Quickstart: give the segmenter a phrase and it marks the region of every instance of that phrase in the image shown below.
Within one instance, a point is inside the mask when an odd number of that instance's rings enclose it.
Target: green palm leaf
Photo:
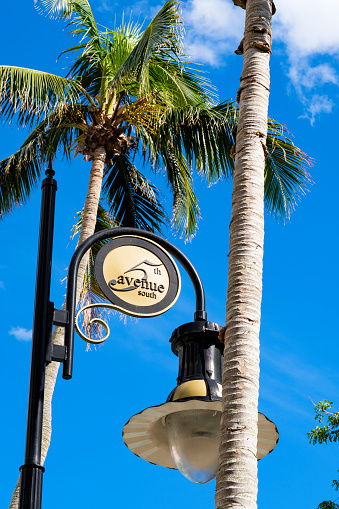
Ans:
[[[170,110],[164,117],[160,126],[153,137],[154,147],[152,161],[157,162],[163,139],[170,138],[173,153],[181,158],[186,157],[189,166],[206,176],[209,183],[215,182],[222,176],[228,177],[233,174],[233,160],[230,155],[234,140],[236,113],[236,107],[232,101],[227,101],[214,107],[208,107],[177,109]]]
[[[118,71],[114,79],[114,84],[126,77],[132,77],[138,81],[148,62],[155,51],[167,45],[169,49],[173,51],[174,54],[179,53],[180,42],[179,41],[179,28],[180,18],[178,14],[178,4],[177,0],[168,0],[143,33],[138,43]]]
[[[175,229],[179,234],[184,235],[186,240],[192,238],[196,231],[197,221],[200,215],[196,196],[193,190],[193,180],[190,170],[184,157],[173,153],[169,144],[164,144],[161,150],[161,156],[167,175],[167,179],[173,195],[173,221]]]
[[[34,4],[38,11],[52,17],[57,17],[69,19],[73,16],[76,19],[73,19],[72,24],[86,29],[87,30],[94,30],[97,34],[97,25],[89,3],[87,0],[34,0]],[[88,32],[90,36],[92,32]]]
[[[186,108],[188,105],[197,107],[204,103],[211,104],[214,96],[213,88],[208,79],[205,78],[195,70],[187,67],[187,63],[181,60],[180,64],[176,61],[165,58],[161,58],[161,51],[159,55],[154,55],[148,65],[148,75],[149,89],[156,92],[157,100],[162,102],[172,108]]]
[[[110,72],[111,76],[115,76],[118,71],[128,58],[140,40],[141,34],[141,29],[140,25],[130,22],[126,24],[123,17],[121,26],[113,30],[107,30],[105,42],[107,46],[107,56],[110,62]]]
[[[312,160],[303,152],[297,147],[293,143],[287,136],[288,132],[285,126],[269,118],[268,125],[268,134],[266,143],[268,152],[268,158],[266,159],[265,176],[265,204],[267,208],[276,218],[280,218],[284,220],[289,219],[291,213],[294,209],[299,199],[307,190],[308,185],[312,183],[312,179],[306,169],[312,165]]]
[[[162,206],[159,201],[158,191],[155,186],[148,181],[137,169],[127,156],[122,155],[115,156],[107,167],[104,179],[103,192],[110,206],[110,212],[120,226],[128,226],[153,231],[160,231],[162,226],[165,222],[165,214]]]
[[[10,66],[0,66],[0,114],[4,121],[10,121],[17,115],[17,122],[21,125],[27,124],[30,126],[42,116],[46,116],[51,111],[57,109],[61,111],[62,107],[66,107],[79,101],[79,98],[84,95],[87,97],[85,90],[73,79],[63,78],[52,74],[25,68]]]
[[[0,162],[0,217],[11,211],[13,207],[23,203],[29,198],[30,194],[42,175],[43,167],[48,161],[51,155],[53,158],[59,149],[70,161],[70,148],[82,132],[83,124],[86,117],[86,107],[81,104],[74,104],[66,110],[62,106],[51,113],[32,131],[17,152]]]
[[[41,12],[53,17],[58,17],[68,20],[67,28],[70,28],[71,34],[81,38],[81,43],[62,52],[61,55],[65,53],[78,51],[84,48],[86,54],[91,55],[91,59],[95,58],[98,63],[102,58],[102,52],[103,48],[101,42],[102,35],[98,28],[88,0],[35,0],[35,7]],[[82,43],[84,39],[86,42]]]
[[[15,207],[24,202],[28,199],[32,190],[41,176],[42,171],[40,157],[39,158],[40,146],[43,140],[39,126],[31,133],[17,152],[11,156],[0,162],[0,218],[9,212]]]
[[[95,106],[95,101],[93,100],[100,92],[102,76],[101,69],[100,65],[97,65],[96,61],[85,51],[80,57],[78,57],[68,72],[67,76],[74,79],[78,81],[81,85],[87,92],[92,99],[91,100],[92,105]],[[77,51],[82,48],[83,44],[78,46],[71,50]]]
[[[95,258],[98,252],[108,240],[98,242],[91,248],[85,274],[78,308],[94,303],[103,302],[107,300],[101,291],[94,276],[94,264]],[[85,333],[93,339],[99,338],[101,334],[101,326],[95,321],[89,326],[90,321],[97,318],[107,320],[107,312],[101,308],[89,308],[83,315],[82,327]],[[95,232],[119,226],[100,202],[97,213]],[[71,239],[75,237],[81,232],[83,222],[83,210],[76,214],[77,220],[72,229]]]
[[[208,81],[202,78],[199,74],[188,71],[183,60],[184,52],[182,42],[182,32],[181,19],[179,15],[179,2],[175,0],[168,0],[145,30],[134,48],[116,73],[110,84],[110,90],[123,87],[126,80],[136,87],[134,95],[146,95],[152,92],[164,91],[166,82],[168,82],[167,97],[175,92],[176,96],[181,96],[181,102],[185,97],[185,104],[205,100],[209,95]]]
[[[142,142],[144,162],[150,161],[156,170],[164,167],[167,173],[168,182],[174,196],[173,205],[173,220],[175,228],[180,234],[184,234],[186,239],[192,237],[195,231],[199,214],[197,200],[192,187],[193,181],[190,169],[196,168],[200,172],[206,176],[210,183],[225,175],[229,176],[233,174],[233,161],[230,154],[234,141],[233,134],[234,119],[236,115],[236,108],[232,102],[228,101],[213,108],[205,107],[168,110],[154,130],[139,129],[138,137]]]

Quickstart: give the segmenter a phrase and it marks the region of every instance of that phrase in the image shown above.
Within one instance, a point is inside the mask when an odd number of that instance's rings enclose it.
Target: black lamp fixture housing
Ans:
[[[195,321],[181,326],[175,329],[170,339],[172,350],[179,358],[179,372],[176,386],[169,395],[166,402],[160,405],[148,408],[133,416],[123,428],[123,439],[127,447],[136,455],[154,464],[178,470],[191,481],[200,484],[208,482],[216,476],[219,456],[220,428],[222,389],[221,379],[223,346],[218,337],[221,326],[215,323],[206,321]],[[258,417],[258,441],[257,456],[258,460],[265,456],[275,448],[279,436],[275,424],[259,412]]]

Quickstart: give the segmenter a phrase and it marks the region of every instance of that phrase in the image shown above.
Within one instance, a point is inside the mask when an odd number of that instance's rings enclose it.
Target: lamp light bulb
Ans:
[[[166,425],[169,445],[173,461],[181,473],[192,482],[200,484],[207,483],[215,477],[217,472],[219,456],[220,424],[221,412],[213,410],[184,410],[166,415]]]

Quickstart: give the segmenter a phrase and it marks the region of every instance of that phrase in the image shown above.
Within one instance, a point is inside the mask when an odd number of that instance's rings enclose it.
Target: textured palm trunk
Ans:
[[[233,190],[228,279],[223,377],[223,406],[221,426],[220,461],[216,485],[216,508],[238,508],[255,509],[257,505],[257,438],[259,375],[259,339],[262,291],[262,272],[264,229],[264,177],[269,89],[270,85],[269,69],[272,5],[270,0],[247,0],[245,30],[243,46],[244,56],[241,86],[238,93],[239,109],[239,120],[236,139],[234,181]],[[234,0],[235,5],[241,5],[238,0]]]
[[[102,147],[98,147],[94,153],[92,166],[91,168],[87,195],[85,203],[82,227],[79,238],[78,245],[95,232],[95,228],[98,208],[101,191],[106,154],[106,150]],[[60,363],[56,362],[52,362],[46,367],[45,384],[45,391],[42,442],[41,463],[43,466],[49,448],[52,430],[52,398],[59,368]],[[78,302],[80,295],[88,259],[88,253],[82,260],[80,265],[78,274],[77,297]],[[17,509],[19,500],[20,476],[14,489],[9,509]],[[53,343],[58,344],[63,344],[64,338],[64,329],[60,327],[56,327],[53,336]]]

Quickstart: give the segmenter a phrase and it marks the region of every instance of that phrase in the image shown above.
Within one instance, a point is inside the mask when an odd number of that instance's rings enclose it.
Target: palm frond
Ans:
[[[86,116],[86,107],[81,104],[71,106],[66,112],[63,107],[52,112],[32,131],[17,152],[0,162],[0,216],[3,216],[11,211],[13,207],[26,202],[42,174],[44,165],[48,162],[50,156],[54,157],[59,150],[70,159],[70,148],[82,131]]]
[[[209,80],[195,69],[191,68],[183,59],[179,62],[165,58],[161,58],[161,55],[154,55],[150,61],[148,67],[148,74],[149,90],[156,91],[157,99],[172,108],[185,108],[189,106],[197,107],[203,104],[207,105],[211,105],[215,98],[214,90]]]
[[[196,168],[211,184],[222,176],[228,177],[233,174],[233,160],[230,155],[231,149],[234,143],[233,130],[235,126],[236,108],[231,100],[213,107],[190,108],[168,110],[154,129],[139,129],[138,139],[142,141],[142,149],[145,163],[150,162],[156,171],[165,168],[169,186],[173,193],[173,221],[175,229],[187,239],[191,238],[195,232],[199,213],[197,202],[192,186],[193,182],[190,169]]]
[[[98,29],[97,24],[89,3],[87,0],[33,0],[38,11],[51,17],[58,18],[62,18],[68,21],[67,26],[70,30],[72,35],[79,37],[81,40],[81,44],[66,50],[61,54],[65,53],[77,51],[85,47],[87,52],[92,54],[92,59],[95,52],[101,56],[102,52],[101,41],[101,33]]]
[[[107,59],[109,63],[108,70],[111,77],[115,76],[120,68],[128,58],[136,46],[140,38],[140,34],[141,26],[130,22],[125,24],[123,19],[120,27],[113,30],[107,30],[105,34],[105,45],[107,49]]]
[[[101,231],[119,226],[116,220],[109,213],[102,204],[102,200],[99,203],[96,220],[95,233]],[[83,209],[77,213],[75,217],[76,221],[71,230],[71,239],[73,239],[80,234],[82,228],[83,220]],[[94,256],[106,241],[99,241],[92,247]]]
[[[216,181],[222,176],[228,177],[233,174],[233,160],[230,155],[233,144],[236,124],[236,109],[233,101],[227,101],[214,107],[184,108],[171,110],[163,117],[154,139],[154,156],[150,158],[156,163],[160,157],[156,154],[161,151],[162,141],[167,138],[171,140],[172,152],[180,157],[185,157],[190,167],[195,168],[207,178],[209,184]]]
[[[63,18],[69,20],[69,25],[73,25],[77,27],[74,31],[77,35],[81,34],[91,36],[96,35],[98,32],[97,25],[89,3],[87,0],[34,0],[35,6],[39,12],[53,18]]]
[[[185,235],[185,240],[192,238],[196,231],[197,221],[200,215],[196,197],[193,188],[193,180],[190,170],[184,157],[173,153],[169,144],[164,144],[161,151],[161,156],[166,172],[168,184],[173,194],[173,222],[175,230],[181,235]]]
[[[135,47],[118,71],[111,86],[116,86],[116,83],[126,78],[133,78],[136,82],[140,82],[140,78],[150,59],[155,52],[166,48],[167,51],[172,54],[172,58],[179,58],[182,52],[182,46],[180,36],[180,31],[181,19],[178,12],[178,0],[168,0],[143,33],[140,39]]]
[[[10,121],[17,115],[17,122],[21,125],[31,125],[42,116],[46,116],[51,111],[57,109],[61,111],[61,107],[71,105],[79,101],[86,92],[77,82],[72,79],[64,78],[48,73],[25,68],[10,66],[0,66],[0,114],[4,121]]]
[[[0,162],[0,218],[8,213],[15,207],[25,202],[29,197],[38,180],[39,180],[43,170],[42,161],[40,157],[40,144],[43,140],[39,126],[31,133],[17,152],[8,158]]]
[[[106,298],[101,291],[94,276],[94,263],[96,255],[101,248],[109,240],[100,241],[93,245],[90,251],[89,257],[86,269],[78,307],[80,308],[87,305],[106,301]],[[92,339],[98,339],[101,335],[101,325],[95,321],[96,318],[107,319],[107,312],[101,308],[97,308],[93,307],[85,311],[82,317],[82,326],[86,335]],[[101,201],[98,208],[96,224],[95,228],[95,232],[118,226],[114,219],[104,207]],[[82,228],[83,216],[83,209],[76,216],[76,222],[72,229],[71,238],[76,237],[80,232]],[[94,321],[90,323],[93,319]]]
[[[190,105],[197,105],[203,102],[213,103],[214,95],[214,90],[208,79],[204,78],[200,72],[192,68],[192,64],[185,61],[185,55],[182,40],[182,25],[179,13],[179,3],[175,0],[169,0],[164,6],[146,29],[140,37],[138,25],[126,31],[122,26],[121,33],[115,32],[112,54],[112,60],[113,64],[110,69],[111,75],[115,75],[110,84],[111,93],[115,90],[126,90],[133,96],[141,96],[156,93],[158,102],[162,102],[170,107],[180,107]],[[116,62],[120,62],[120,69],[116,68]],[[122,53],[120,48],[125,49]]]
[[[95,102],[93,100],[100,92],[101,82],[101,68],[89,56],[85,51],[84,53],[77,58],[71,67],[67,75],[68,76],[78,81],[91,97],[92,99],[92,104],[95,105]],[[82,44],[78,46],[81,48]]]
[[[102,293],[94,277],[94,261],[98,252],[104,244],[108,242],[108,240],[102,240],[104,241],[99,241],[93,245],[90,251],[90,255],[87,266],[80,298],[83,299],[86,295],[86,299],[90,299],[91,303],[97,301],[101,301],[106,300],[105,296]],[[95,230],[95,233],[107,229],[113,228],[118,226],[118,224],[105,208],[100,200],[98,208]],[[71,239],[75,238],[76,236],[80,234],[82,228],[84,211],[83,209],[76,214],[76,223],[73,225],[71,233]]]
[[[136,168],[126,155],[121,155],[114,157],[106,169],[103,186],[103,193],[107,200],[110,206],[110,212],[120,226],[129,226],[151,231],[160,231],[163,224],[165,224],[165,215],[164,210],[159,200],[158,190]]]
[[[269,212],[273,214],[276,218],[285,220],[289,218],[297,203],[301,196],[305,194],[309,185],[312,184],[312,179],[306,168],[312,166],[312,161],[303,151],[296,147],[288,136],[289,134],[285,126],[269,118],[268,125],[268,134],[266,144],[268,152],[268,157],[266,161],[265,176],[265,204]]]

